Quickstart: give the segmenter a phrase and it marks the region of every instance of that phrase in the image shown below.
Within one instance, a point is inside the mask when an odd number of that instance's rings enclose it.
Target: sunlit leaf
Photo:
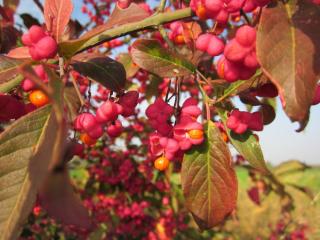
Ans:
[[[61,37],[62,37],[66,27],[70,19],[73,9],[73,5],[72,0],[45,0],[44,7],[44,15],[45,21],[47,28],[53,35],[58,42],[59,42]]]
[[[310,1],[304,0],[291,0],[284,4],[282,1],[278,1],[268,8],[264,8],[259,25],[257,39],[257,55],[264,72],[277,87],[283,99],[284,110],[291,120],[303,123],[307,120],[309,113],[309,108],[313,98],[316,85],[319,78],[320,68],[320,20],[320,8]]]
[[[118,56],[117,60],[121,63],[122,63],[126,71],[126,74],[127,78],[131,78],[132,77],[136,74],[139,69],[139,67],[135,64],[134,64],[130,55],[126,53],[122,53]]]
[[[158,41],[156,40],[139,39],[133,43],[131,51],[131,55],[135,64],[144,69],[160,76],[161,77],[175,77],[189,75],[195,72],[196,69],[194,65],[180,56],[162,47]]]
[[[309,167],[307,165],[296,160],[292,160],[290,161],[289,161],[282,163],[273,169],[273,173],[278,177],[286,175],[293,173],[300,172],[305,170]]]
[[[268,173],[269,171],[266,165],[261,147],[257,139],[253,134],[252,132],[248,130],[243,134],[237,134],[233,133],[230,129],[228,129],[226,125],[227,117],[227,112],[223,111],[224,110],[219,110],[219,115],[225,127],[226,131],[231,143],[240,154],[249,162],[251,166],[265,173]]]
[[[37,192],[46,176],[49,163],[52,156],[57,154],[57,149],[54,148],[58,141],[57,137],[58,133],[57,129],[59,129],[54,112],[50,112],[52,107],[48,106],[31,113],[19,119],[6,129],[0,136],[0,217],[0,239],[4,240],[18,238],[22,225],[30,212],[35,201]]]
[[[206,138],[203,144],[199,146],[195,146],[185,154],[182,165],[181,176],[182,187],[185,198],[185,202],[186,206],[193,216],[195,220],[201,229],[208,229],[222,222],[234,209],[236,205],[237,193],[237,181],[235,172],[232,166],[231,155],[227,145],[223,140],[221,136],[220,130],[216,127],[214,123],[210,121],[205,127]]]

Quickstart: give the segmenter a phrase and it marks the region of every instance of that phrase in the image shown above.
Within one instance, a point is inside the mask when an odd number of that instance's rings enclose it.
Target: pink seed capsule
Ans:
[[[114,102],[108,100],[108,101],[105,102],[98,108],[96,113],[97,121],[101,123],[107,123],[107,122],[116,120],[118,116],[120,109]]]
[[[94,129],[95,129],[98,124],[94,115],[90,113],[83,113],[78,116],[77,117],[74,122],[74,126],[75,130],[83,131],[88,132],[89,132]]]
[[[211,35],[211,37],[208,46],[207,51],[209,55],[213,56],[217,56],[223,53],[225,45],[224,46],[224,42],[221,39],[214,35]]]
[[[118,120],[117,119],[114,123],[107,127],[107,130],[106,130],[109,136],[113,138],[118,137],[122,132],[123,128],[121,122]]]
[[[242,46],[249,47],[254,45],[256,40],[256,29],[247,25],[241,27],[237,30],[235,39],[236,39],[238,43],[242,45]]]

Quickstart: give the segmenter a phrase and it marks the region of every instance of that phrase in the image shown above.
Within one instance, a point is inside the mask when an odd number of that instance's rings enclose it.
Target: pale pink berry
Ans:
[[[120,113],[122,112],[122,108],[121,105],[115,103],[109,100],[105,102],[97,109],[96,116],[97,121],[101,123],[106,123],[110,121],[115,121]]]
[[[204,33],[206,34],[202,34],[197,38],[196,43],[196,48],[201,51],[206,52],[212,35],[208,33]]]
[[[223,4],[224,4],[223,0],[205,0],[204,3],[205,3],[205,7],[207,11],[211,12],[211,14],[216,14],[222,10],[223,8]]]
[[[197,49],[208,53],[209,55],[214,56],[220,55],[223,52],[224,48],[224,43],[221,39],[216,36],[212,34],[207,33],[199,36],[196,42],[196,47]]]
[[[236,62],[240,62],[244,60],[244,59],[248,54],[251,50],[251,48],[247,47],[245,47],[239,43],[234,39],[228,43],[224,49],[224,56],[230,61]]]
[[[29,32],[25,34],[22,37],[22,43],[29,47],[29,52],[33,60],[38,60],[53,58],[57,53],[58,47],[56,41],[44,31],[41,27],[35,25],[30,28]]]
[[[45,32],[42,27],[35,25],[34,25],[29,29],[29,33],[30,39],[32,43],[36,43],[43,38],[47,36]]]
[[[249,47],[254,45],[256,40],[256,29],[247,25],[244,25],[237,30],[235,38],[239,44],[240,44],[246,47]]]
[[[208,54],[212,56],[217,56],[223,53],[224,49],[225,46],[223,41],[221,39],[214,35],[212,35],[207,49]]]
[[[74,122],[74,126],[75,130],[83,131],[88,132],[95,129],[98,124],[94,115],[90,113],[83,113],[79,115],[78,115]]]
[[[52,58],[56,55],[58,47],[56,42],[52,37],[48,36],[47,36],[43,38],[36,43],[35,46],[37,52],[40,56],[43,59],[47,59]]]

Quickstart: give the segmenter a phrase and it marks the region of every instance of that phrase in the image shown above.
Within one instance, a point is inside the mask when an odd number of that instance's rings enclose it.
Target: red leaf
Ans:
[[[44,13],[45,21],[48,31],[52,33],[56,40],[59,42],[61,38],[70,19],[72,13],[73,7],[72,1],[70,0],[46,0],[44,6]]]
[[[257,56],[264,72],[277,87],[281,96],[282,96],[284,109],[286,113],[292,121],[298,121],[304,124],[308,118],[309,110],[315,90],[316,84],[319,78],[320,68],[320,8],[314,4],[305,0],[292,0],[285,4],[279,1],[273,7],[265,8],[262,14],[258,31],[257,40]]]

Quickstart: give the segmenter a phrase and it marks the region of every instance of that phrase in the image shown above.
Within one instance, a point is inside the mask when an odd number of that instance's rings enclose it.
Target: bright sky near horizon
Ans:
[[[265,128],[263,132],[259,133],[260,141],[266,160],[271,163],[276,164],[291,159],[296,159],[312,165],[320,165],[320,143],[319,139],[320,135],[320,105],[312,107],[310,121],[304,132],[300,133],[296,133],[295,131],[298,127],[298,125],[290,122],[282,110],[279,103],[278,105],[277,117],[274,122],[267,126]],[[34,5],[32,0],[22,0],[17,13],[29,13],[41,21],[44,21],[38,8]],[[73,0],[75,8],[74,10],[73,17],[77,19],[81,22],[85,22],[89,19],[81,13],[82,0]],[[16,19],[21,23],[21,19]],[[0,0],[1,4],[3,0]],[[154,0],[152,6],[155,2]]]

